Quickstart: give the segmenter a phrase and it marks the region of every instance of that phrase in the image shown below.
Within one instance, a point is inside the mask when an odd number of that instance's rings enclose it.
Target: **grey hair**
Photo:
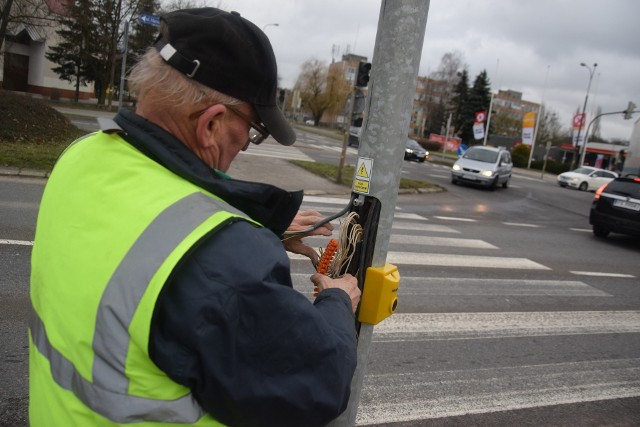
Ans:
[[[219,103],[231,105],[239,105],[241,101],[210,88],[196,81],[189,79],[164,61],[155,48],[151,46],[132,69],[128,77],[129,89],[134,92],[140,101],[170,111],[183,111],[185,107],[209,103]]]

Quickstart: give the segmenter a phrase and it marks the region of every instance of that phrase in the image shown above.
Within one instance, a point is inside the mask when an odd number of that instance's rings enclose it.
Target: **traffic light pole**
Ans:
[[[627,110],[615,112],[602,113],[594,117],[589,123],[587,127],[587,133],[584,135],[588,135],[591,125],[598,119],[603,116],[610,115],[623,114],[625,119],[625,120],[631,118],[631,115],[635,113],[634,109],[636,105],[630,102]],[[586,154],[588,141],[585,137],[584,147],[581,154],[580,160],[578,166],[582,168]]]
[[[345,160],[346,156],[346,152],[350,136],[350,129],[352,124],[355,99],[355,88],[352,88],[351,92],[349,96],[349,106],[345,126],[344,133],[343,144],[340,157],[339,165],[336,178],[336,183],[340,184],[342,181],[342,174]]]
[[[419,67],[430,0],[382,0],[373,59],[373,66],[368,98],[366,102],[353,190],[354,205],[360,215],[360,222],[365,228],[363,245],[367,246],[366,253],[361,259],[370,259],[370,265],[376,267],[385,265],[389,244],[403,161],[404,143],[407,138],[417,74]],[[359,328],[357,369],[353,377],[350,402],[344,413],[330,424],[334,427],[354,426],[373,334],[373,324],[361,323]],[[364,286],[361,274],[368,265],[360,265],[359,285]]]

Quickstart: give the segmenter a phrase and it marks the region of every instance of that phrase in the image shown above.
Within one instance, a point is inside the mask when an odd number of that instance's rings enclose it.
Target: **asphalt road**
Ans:
[[[467,425],[505,426],[526,425],[636,426],[640,417],[640,245],[635,238],[612,234],[606,241],[594,238],[588,224],[588,210],[593,194],[558,187],[550,176],[541,181],[535,174],[515,174],[510,188],[491,191],[450,184],[447,167],[430,162],[423,164],[403,162],[403,176],[435,182],[447,190],[439,193],[399,195],[387,260],[399,266],[401,277],[398,312],[375,327],[356,425],[432,426]],[[0,425],[26,426],[26,381],[27,355],[26,322],[30,248],[43,181],[0,177],[0,346],[3,355],[0,373]],[[240,156],[241,163],[259,159],[264,168],[272,158],[297,158],[320,161],[336,161],[341,150],[338,142],[305,132],[294,149],[266,143]],[[337,212],[347,202],[344,194],[306,195],[303,207],[316,209],[328,215]],[[311,298],[310,263],[292,255],[292,269],[295,287]],[[314,247],[326,246],[326,239],[307,239]],[[347,161],[353,162],[357,152],[349,148]]]

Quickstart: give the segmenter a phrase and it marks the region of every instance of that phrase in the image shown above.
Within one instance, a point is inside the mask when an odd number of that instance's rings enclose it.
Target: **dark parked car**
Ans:
[[[610,232],[622,233],[636,236],[640,236],[640,178],[624,177],[619,177],[597,190],[591,208],[589,220],[593,228],[594,235],[601,238],[607,237]]]
[[[349,131],[348,142],[348,146],[360,147],[359,146],[359,141],[361,133],[361,127],[359,127],[351,126]]]
[[[405,144],[405,148],[404,159],[407,160],[416,160],[420,162],[424,162],[425,160],[429,158],[429,152],[426,150],[419,144],[414,140],[408,139]]]

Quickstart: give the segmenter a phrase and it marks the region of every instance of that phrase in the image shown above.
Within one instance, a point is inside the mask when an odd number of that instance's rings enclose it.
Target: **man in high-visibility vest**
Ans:
[[[100,131],[75,141],[58,160],[45,189],[38,218],[32,260],[30,338],[30,426],[192,425],[273,426],[311,426],[327,424],[346,408],[356,361],[355,310],[361,296],[354,276],[332,279],[317,273],[310,277],[320,292],[313,303],[293,288],[289,260],[285,248],[314,258],[315,252],[299,239],[279,240],[287,228],[303,229],[318,219],[318,212],[298,212],[303,192],[288,192],[266,184],[233,180],[225,174],[236,155],[270,136],[285,146],[295,143],[295,134],[276,105],[277,69],[271,45],[262,31],[236,13],[206,8],[175,11],[162,18],[159,38],[131,72],[128,85],[137,95],[136,113],[123,110]],[[329,236],[330,225],[314,232]]]

